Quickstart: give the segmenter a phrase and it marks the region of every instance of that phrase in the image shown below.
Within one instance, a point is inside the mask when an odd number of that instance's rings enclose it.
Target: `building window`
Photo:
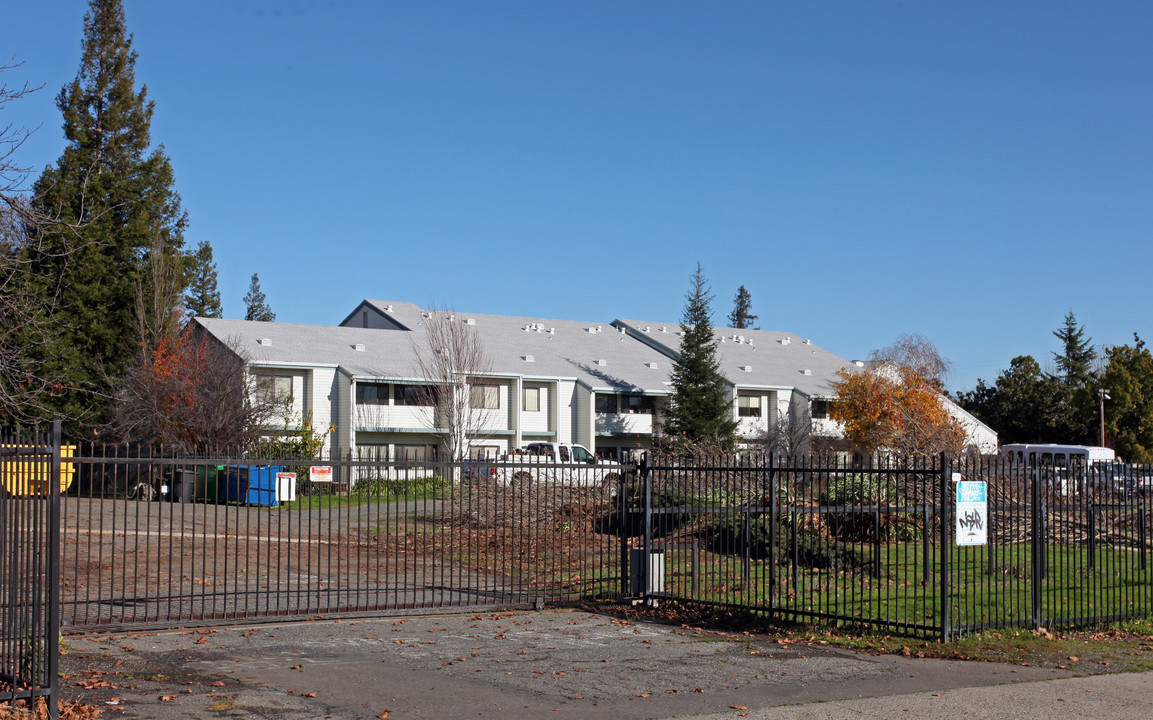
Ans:
[[[377,383],[357,383],[356,388],[356,401],[358,405],[388,405],[388,385]]]
[[[428,445],[407,445],[397,444],[395,447],[396,460],[403,462],[418,462],[423,461],[436,460],[436,447]]]
[[[435,394],[433,388],[429,386],[407,385],[402,385],[398,384],[393,386],[394,405],[401,406],[430,406],[434,405]]]
[[[596,393],[595,398],[595,412],[613,414],[617,413],[617,396],[613,394],[601,393]]]
[[[762,416],[761,400],[761,396],[752,396],[742,395],[738,397],[738,413],[740,417],[756,417],[758,418]]]
[[[474,384],[470,386],[470,406],[474,409],[499,409],[500,405],[499,400],[499,386],[495,384]]]
[[[278,375],[256,375],[255,380],[255,395],[258,403],[267,404],[286,403],[292,398],[292,376]]]
[[[541,392],[540,388],[533,388],[527,387],[523,389],[523,410],[527,412],[540,412],[540,400]]]
[[[832,402],[828,400],[811,400],[811,417],[814,419],[828,419]]]
[[[653,397],[638,395],[625,395],[621,397],[621,412],[628,414],[653,414],[655,407],[655,401]]]
[[[469,457],[474,460],[497,459],[501,453],[501,448],[498,446],[471,446],[469,453]]]

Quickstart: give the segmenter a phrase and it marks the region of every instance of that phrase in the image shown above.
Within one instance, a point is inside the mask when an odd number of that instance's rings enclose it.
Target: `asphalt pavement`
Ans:
[[[192,629],[69,636],[62,662],[64,697],[106,708],[105,718],[268,718],[289,720],[383,718],[565,718],[629,720],[672,718],[967,718],[1153,718],[1153,672],[1074,677],[1067,671],[989,663],[869,654],[760,636],[711,632],[681,626],[630,621],[578,610],[546,610],[542,612],[483,612]]]

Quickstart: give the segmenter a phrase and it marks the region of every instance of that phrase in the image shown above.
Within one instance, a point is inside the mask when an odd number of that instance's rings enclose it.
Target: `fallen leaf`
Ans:
[[[164,702],[167,702],[175,700],[177,696],[173,695],[162,695],[159,699]]]
[[[745,706],[741,705],[730,705],[729,707],[733,709],[740,710],[745,710],[749,709]]]
[[[317,694],[316,692],[313,692],[309,693],[302,693],[303,698],[304,697],[314,698],[318,695]]]
[[[380,713],[377,717],[380,720],[387,720],[389,717],[391,711],[388,708]]]

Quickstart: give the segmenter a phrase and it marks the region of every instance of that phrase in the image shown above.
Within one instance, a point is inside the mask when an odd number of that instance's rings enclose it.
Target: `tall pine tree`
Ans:
[[[222,314],[221,298],[218,288],[217,270],[213,258],[212,247],[208,241],[201,241],[195,253],[191,256],[188,271],[188,286],[185,296],[185,306],[190,317],[221,318]]]
[[[1058,374],[1067,386],[1082,387],[1088,385],[1091,379],[1094,361],[1098,358],[1090,338],[1085,337],[1084,328],[1077,323],[1074,313],[1070,310],[1066,316],[1062,327],[1052,333],[1062,342],[1062,352],[1054,353]]]
[[[753,323],[757,320],[758,316],[751,313],[751,295],[743,285],[739,287],[734,299],[734,308],[729,317],[729,323],[730,327],[738,329],[755,329]]]
[[[245,320],[271,322],[275,320],[275,315],[267,304],[266,297],[260,287],[258,274],[254,273],[251,278],[249,290],[244,298],[246,309]]]
[[[58,411],[69,417],[86,417],[85,426],[104,421],[108,404],[98,400],[108,395],[110,383],[137,349],[158,339],[138,337],[137,297],[153,293],[150,254],[162,252],[168,261],[184,263],[183,238],[186,218],[174,187],[172,168],[162,146],[151,150],[150,128],[153,106],[144,87],[136,91],[134,72],[136,59],[120,0],[92,0],[84,21],[81,66],[75,79],[57,94],[67,145],[56,165],[47,168],[34,187],[38,210],[71,225],[82,225],[83,244],[69,247],[70,238],[63,234],[47,239],[47,247],[32,259],[46,291],[59,297],[55,320],[64,326],[61,343],[44,360],[67,370],[71,383],[56,397]]]
[[[692,286],[686,297],[682,320],[682,335],[678,358],[674,362],[671,379],[673,389],[672,402],[665,419],[665,431],[669,436],[684,441],[690,447],[727,451],[734,447],[737,423],[733,416],[732,394],[727,382],[721,373],[717,353],[719,342],[715,337],[711,323],[711,295],[700,263],[692,277]]]

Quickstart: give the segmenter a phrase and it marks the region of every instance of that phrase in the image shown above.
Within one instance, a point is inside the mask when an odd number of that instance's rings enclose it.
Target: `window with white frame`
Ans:
[[[541,389],[536,387],[524,387],[522,405],[524,411],[529,412],[540,412]]]
[[[741,417],[762,417],[761,396],[753,395],[742,395],[738,397],[738,415]]]
[[[255,395],[258,403],[263,404],[283,403],[288,402],[292,395],[292,377],[287,375],[271,375],[264,374],[255,376]]]
[[[811,417],[814,419],[827,419],[830,415],[830,411],[832,402],[828,400],[819,400],[815,399],[810,402]]]
[[[495,384],[487,384],[475,383],[470,386],[470,406],[474,409],[500,409],[500,402],[499,385]]]

